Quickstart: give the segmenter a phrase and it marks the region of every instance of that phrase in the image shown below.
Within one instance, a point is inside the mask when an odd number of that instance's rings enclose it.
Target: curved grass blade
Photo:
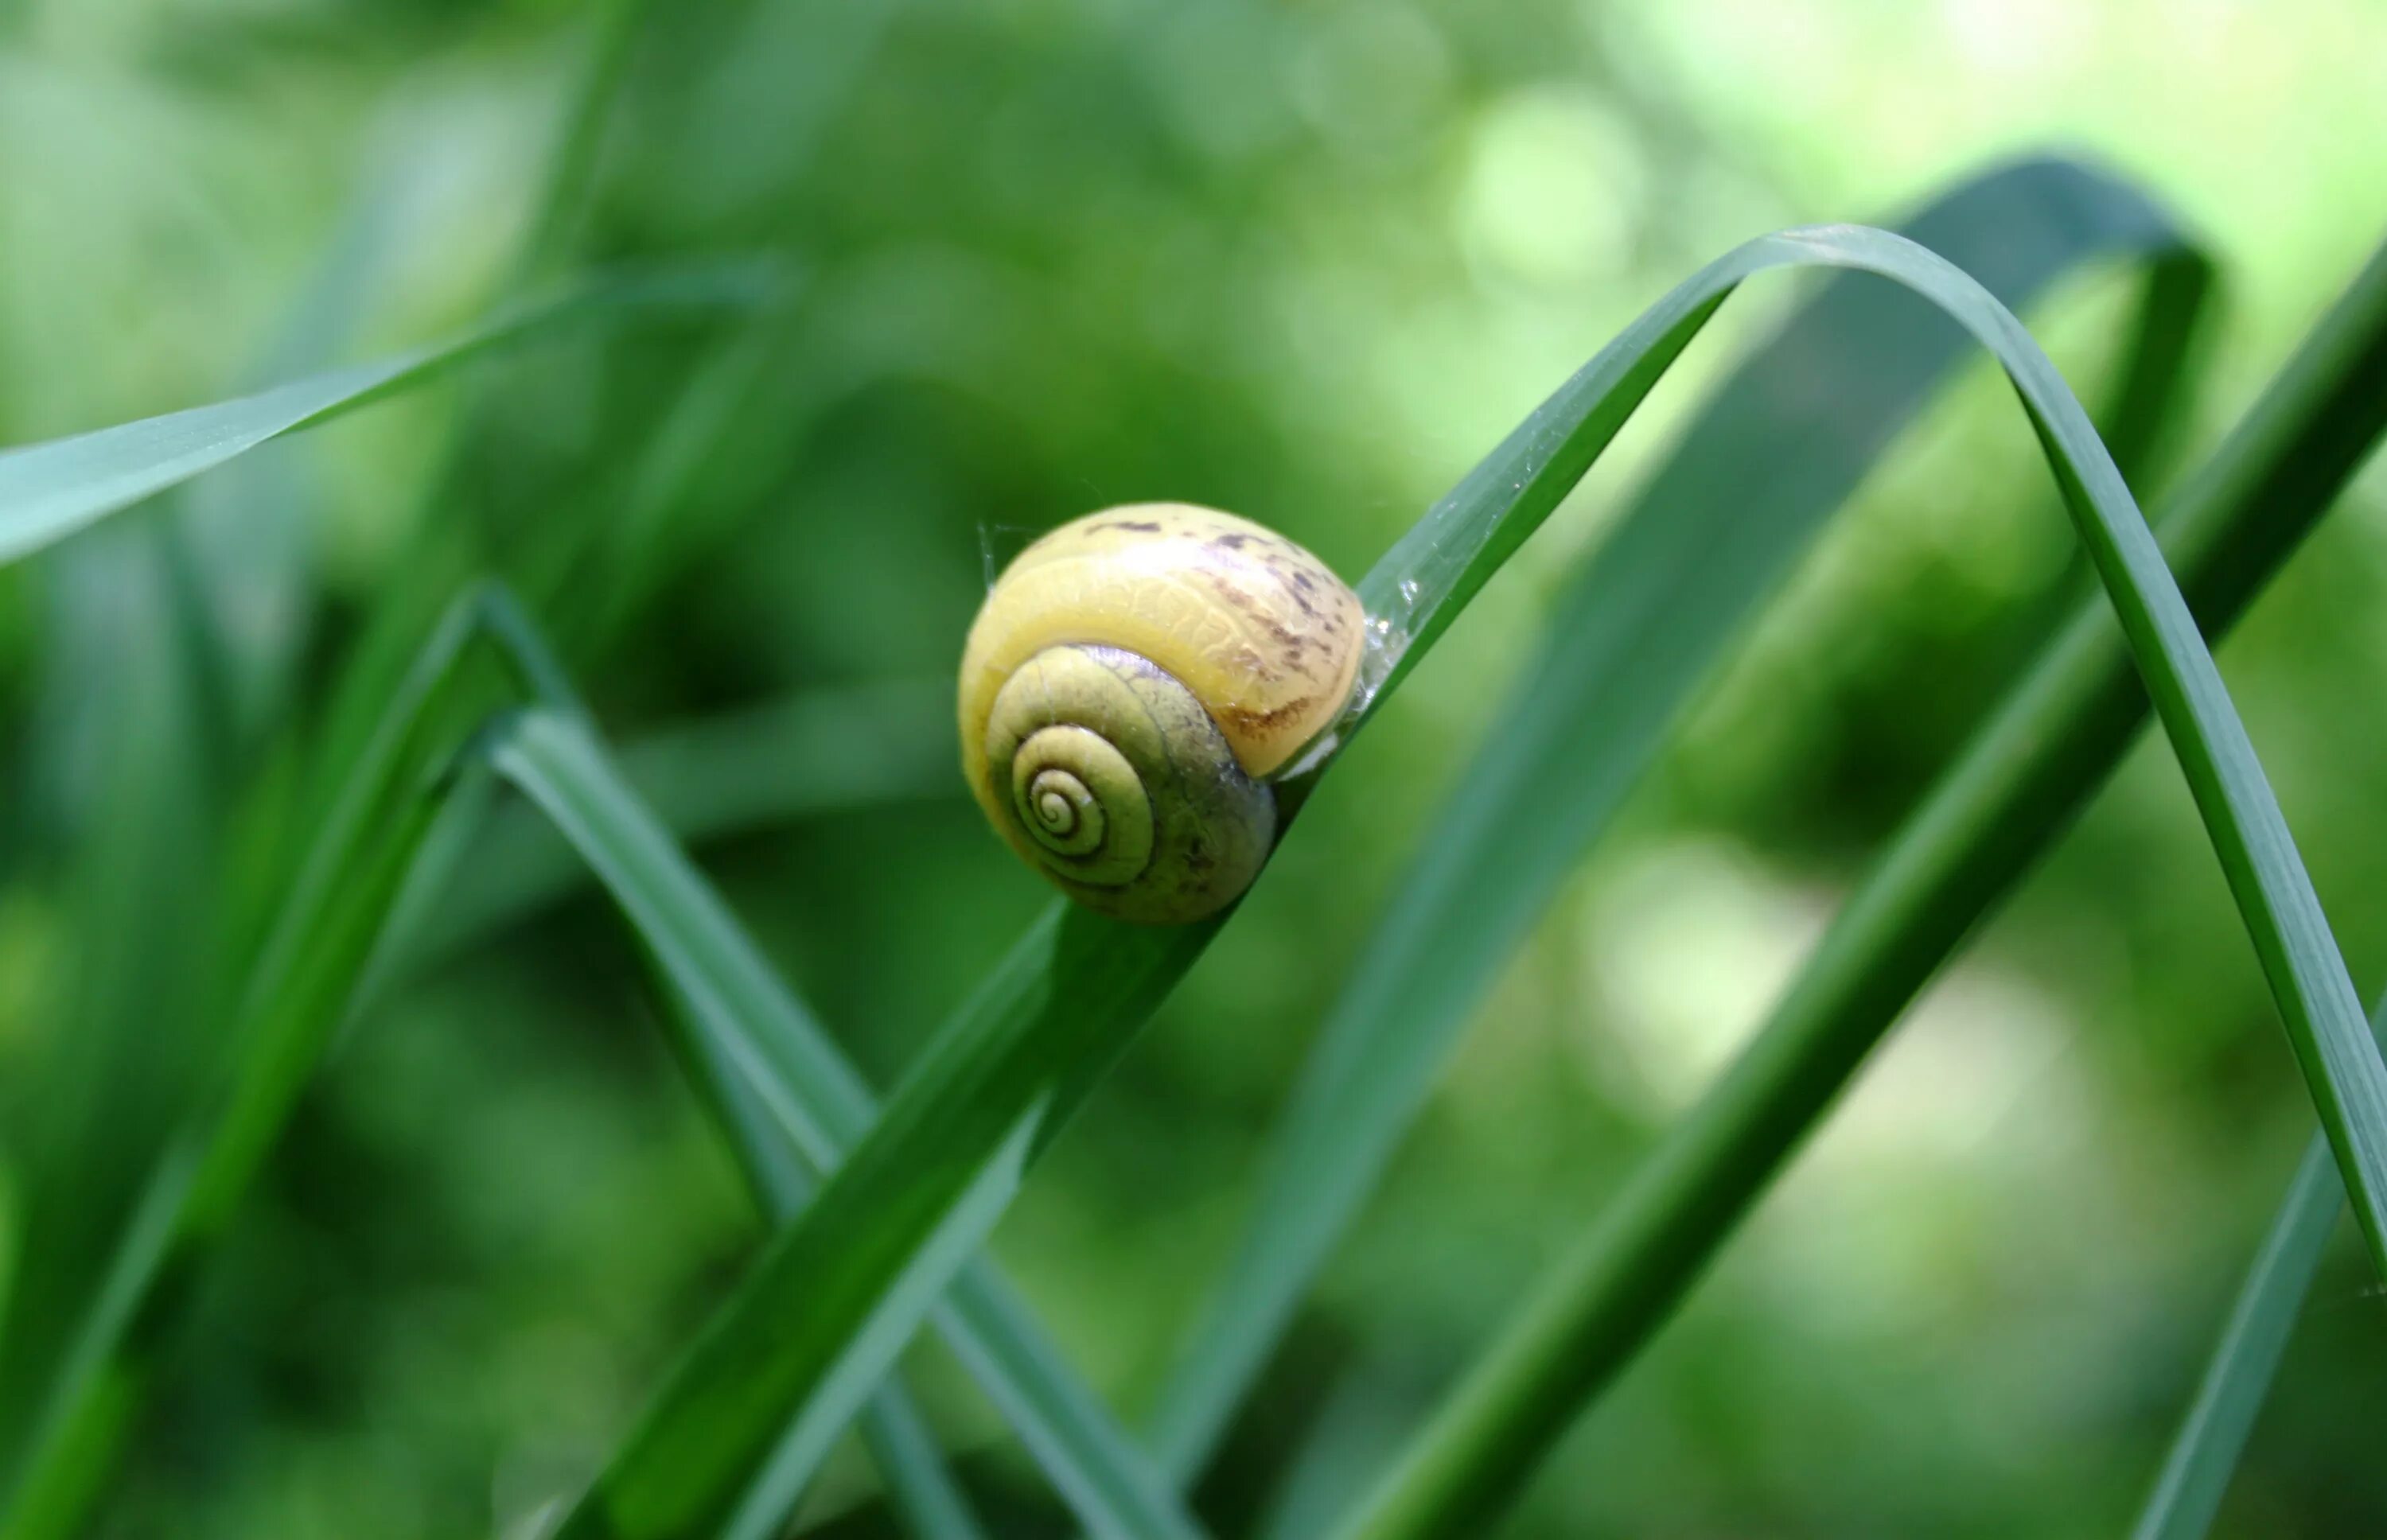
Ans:
[[[2325,1140],[2316,1134],[2304,1154],[2271,1225],[2259,1247],[2189,1407],[2131,1534],[2133,1540],[2203,1540],[2216,1515],[2281,1359],[2343,1205],[2344,1189]],[[2387,995],[2372,1009],[2373,1038],[2387,1039]]]
[[[575,1540],[643,1540],[699,1533],[726,1517],[772,1445],[816,1462],[962,1260],[981,1243],[1036,1157],[1223,921],[1144,932],[1077,911],[1040,921],[943,1033],[801,1220],[775,1239],[562,1530]],[[1989,347],[2016,385],[2180,760],[2297,1045],[2342,1168],[2379,1216],[2379,1143],[2387,1137],[2387,1082],[2267,784],[2153,537],[2084,412],[2017,321],[1963,271],[1894,234],[1854,227],[1825,227],[1762,238],[1728,253],[1660,300],[1516,432],[1371,573],[1360,589],[1373,615],[1401,598],[1410,650],[1345,726],[1345,738],[1385,701],[1417,653],[1575,480],[1721,301],[1749,275],[1784,266],[1845,267],[1879,273],[1929,297]],[[1316,768],[1280,789],[1291,807],[1316,786]]]
[[[13,561],[280,435],[323,423],[391,394],[423,384],[485,352],[519,342],[554,327],[616,312],[667,308],[746,308],[768,301],[776,283],[765,271],[750,264],[626,276],[583,284],[559,297],[508,309],[460,337],[377,361],[329,371],[250,396],[0,452],[0,562]]]
[[[523,623],[499,594],[485,589],[454,605],[420,656],[282,908],[280,921],[251,973],[234,1029],[235,1071],[224,1089],[168,1142],[97,1294],[45,1398],[0,1511],[0,1537],[40,1540],[70,1533],[106,1471],[119,1439],[140,1402],[156,1343],[185,1281],[226,1224],[312,1071],[329,1037],[348,1012],[390,907],[448,789],[457,749],[492,708],[527,697],[569,700],[531,647]]]
[[[1441,1533],[1490,1507],[1525,1474],[1588,1396],[1616,1373],[1658,1326],[1925,981],[1990,904],[2034,862],[2115,763],[2145,719],[2148,701],[2103,603],[2085,602],[1853,891],[1797,981],[1733,1067],[1661,1143],[1427,1432],[1358,1530],[1369,1536]],[[2346,483],[2387,425],[2387,249],[2378,253],[2203,471],[2174,500],[2165,530],[2196,611],[2218,628],[2234,620]]]
[[[820,1180],[870,1128],[878,1107],[865,1082],[749,940],[741,926],[580,721],[551,711],[526,713],[488,740],[489,763],[530,799],[611,891],[688,1018],[681,1051],[735,1136],[742,1161],[780,1224],[794,1219]],[[1184,1540],[1200,1533],[1175,1495],[988,1265],[965,1267],[934,1315],[936,1324],[1091,1532],[1097,1535]],[[774,1534],[796,1493],[775,1490],[752,1507]],[[951,724],[939,689],[939,759]]]
[[[810,690],[763,705],[699,720],[626,742],[615,752],[624,780],[677,840],[685,845],[809,817],[900,802],[947,801],[965,795],[953,772],[951,681],[940,678],[888,681]],[[445,896],[423,950],[436,955],[541,910],[587,882],[591,868],[536,810],[517,806],[499,810],[480,836],[478,858]]]
[[[1914,295],[1850,273],[1833,280],[1722,385],[1555,609],[1541,661],[1527,671],[1451,802],[1428,825],[1435,833],[1396,893],[1325,1022],[1268,1155],[1253,1215],[1225,1271],[1187,1337],[1155,1418],[1154,1446],[1181,1480],[1199,1471],[1290,1320],[1301,1295],[1377,1180],[1484,991],[1664,744],[1695,690],[1890,442],[1924,409],[1935,386],[1972,356],[1964,332]],[[1905,234],[1973,274],[2007,307],[2019,309],[2087,263],[2129,256],[2154,264],[2115,417],[2138,454],[2153,444],[2210,270],[2165,215],[2134,190],[2065,160],[2038,160],[1994,170],[1948,195],[1910,221]]]

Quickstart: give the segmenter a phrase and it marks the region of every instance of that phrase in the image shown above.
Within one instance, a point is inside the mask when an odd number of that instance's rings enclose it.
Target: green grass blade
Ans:
[[[36,574],[46,593],[41,731],[27,745],[29,788],[45,845],[54,841],[76,946],[71,987],[47,1022],[7,1109],[12,1150],[25,1161],[27,1247],[19,1293],[0,1335],[0,1470],[18,1450],[78,1321],[105,1278],[113,1246],[173,1123],[211,1059],[204,1002],[216,983],[207,942],[208,871],[215,842],[208,765],[189,753],[206,714],[191,664],[189,615],[178,602],[165,527],[152,521],[119,525],[60,553]]]
[[[477,714],[525,693],[569,709],[572,689],[523,616],[495,590],[485,590],[456,608],[430,644],[342,801],[343,812],[319,845],[249,993],[252,1007],[241,1031],[246,1046],[229,1105],[183,1132],[153,1174],[139,1217],[120,1243],[111,1276],[53,1396],[21,1499],[0,1532],[10,1539],[67,1533],[102,1473],[122,1421],[136,1409],[146,1367],[138,1359],[141,1313],[196,1259],[246,1186],[338,1024],[384,973],[386,943],[403,928],[407,898],[425,891],[418,880],[436,806],[463,789],[441,782],[437,799],[419,796],[426,767],[443,763]],[[895,1395],[872,1411],[867,1431],[897,1508],[926,1540],[971,1540],[980,1534],[916,1411]],[[474,643],[493,640],[510,673],[511,689],[473,688]],[[427,760],[420,743],[451,744]]]
[[[42,1087],[24,1121],[43,1146],[31,1207],[38,1236],[27,1293],[0,1343],[0,1449],[11,1451],[93,1291],[151,1164],[206,1070],[211,997],[225,984],[206,965],[234,949],[191,918],[221,912],[204,875],[224,859],[221,800],[239,745],[260,726],[297,657],[307,511],[295,440],[260,448],[180,488],[168,518],[126,522],[57,551],[37,574],[46,587],[44,726],[29,751],[44,834],[64,843],[80,909],[78,972],[88,982],[46,1040],[44,1063],[28,1080]],[[337,359],[404,209],[405,181],[386,168],[360,197],[248,376],[256,385],[311,373]],[[65,1142],[39,1137],[42,1124],[68,1130]]]
[[[715,1029],[710,1010],[666,986],[663,992],[676,1053],[727,1133],[762,1208],[775,1224],[784,1224],[801,1210],[818,1177],[775,1114],[764,1092],[746,1077],[741,1051],[753,1045]],[[972,1540],[986,1534],[947,1466],[932,1427],[905,1388],[892,1375],[872,1394],[858,1417],[859,1435],[881,1472],[887,1503],[908,1533],[928,1540]]]
[[[878,1107],[864,1080],[749,940],[737,920],[582,724],[552,712],[528,713],[490,741],[491,764],[537,805],[613,892],[688,1020],[681,1049],[736,1138],[741,1159],[782,1223],[800,1213],[815,1180],[837,1168],[850,1145],[868,1133]],[[1091,1532],[1105,1535],[1182,1538],[1199,1534],[1172,1491],[989,1267],[964,1268],[934,1321]],[[793,1467],[782,1482],[765,1481],[750,1508],[767,1534],[782,1520],[808,1471]],[[950,729],[941,688],[939,743]]]
[[[774,1453],[782,1481],[794,1481],[825,1452],[861,1396],[883,1374],[954,1270],[983,1241],[1035,1155],[1219,925],[1137,930],[1057,903],[1012,952],[796,1222],[779,1234],[609,1470],[559,1532],[568,1537],[692,1535],[729,1523],[764,1457]],[[758,1336],[761,1311],[772,1311],[777,1329]],[[1080,991],[1104,1005],[1084,1010]]]
[[[324,423],[385,396],[423,384],[476,356],[558,326],[625,310],[752,306],[768,298],[768,276],[751,265],[658,273],[599,281],[549,300],[512,309],[457,338],[377,361],[330,371],[234,399],[0,452],[0,562],[13,561],[284,434]]]
[[[2132,1532],[2132,1540],[2202,1540],[2211,1527],[2284,1353],[2343,1205],[2344,1189],[2325,1140],[2317,1134],[2307,1147],[2244,1281],[2197,1389]],[[2373,1038],[2387,1037],[2387,995],[2372,1009]]]
[[[2343,1187],[2326,1141],[2316,1134],[2301,1160],[2284,1202],[2255,1258],[2193,1400],[2132,1534],[2134,1540],[2199,1540],[2208,1532],[2292,1334],[2295,1319],[2343,1209]]]
[[[615,757],[630,788],[680,842],[686,845],[811,817],[902,802],[949,801],[966,794],[954,774],[952,685],[941,677],[820,688],[656,732],[621,746]],[[535,809],[516,806],[501,809],[480,836],[479,857],[444,897],[424,950],[439,953],[537,912],[587,883],[591,868]]]
[[[999,1217],[1033,1159],[1223,921],[1153,934],[1069,913],[1039,924],[944,1032],[803,1218],[775,1240],[570,1518],[565,1534],[632,1540],[687,1533],[720,1520],[782,1427],[815,1459],[893,1357],[945,1281]],[[1396,648],[1423,646],[1593,460],[1661,371],[1741,280],[1776,267],[1848,267],[1889,277],[1930,298],[1992,348],[2024,400],[2182,764],[2289,1024],[2349,1183],[2378,1204],[2377,1146],[2387,1130],[2371,1100],[2387,1081],[2268,789],[2154,540],[2081,409],[2019,323],[1969,277],[1920,247],[1882,232],[1836,226],[1762,238],[1728,253],[1660,301],[1520,428],[1423,525],[1433,538],[1406,538],[1361,586],[1373,614],[1399,600]],[[1416,661],[1410,650],[1344,727],[1345,741]],[[1317,768],[1279,789],[1291,808],[1316,785]]]
[[[1971,351],[1962,330],[1907,292],[1850,273],[1828,284],[1718,390],[1555,610],[1544,657],[1521,683],[1454,800],[1427,826],[1435,831],[1362,953],[1325,1024],[1270,1150],[1251,1221],[1183,1348],[1155,1420],[1154,1445],[1181,1479],[1199,1470],[1290,1319],[1301,1295],[1381,1174],[1484,991],[1661,748],[1692,694],[1883,450]],[[2152,443],[2208,270],[2163,214],[2134,191],[2065,161],[2030,161],[1992,172],[1951,193],[1910,221],[1910,235],[1974,274],[2009,307],[2021,307],[2086,263],[2144,255],[2156,265],[2115,418],[2141,453]]]
[[[452,778],[448,771],[463,740],[494,706],[554,690],[557,683],[527,644],[527,633],[500,596],[482,591],[455,605],[422,653],[282,908],[281,920],[251,973],[234,1032],[235,1060],[226,1088],[169,1141],[110,1265],[107,1283],[92,1304],[48,1392],[0,1511],[0,1537],[42,1540],[69,1534],[106,1472],[125,1424],[137,1409],[160,1328],[185,1280],[226,1225],[337,1026],[349,1011],[389,910]]]
[[[406,548],[372,610],[313,740],[314,790],[320,794],[343,784],[377,721],[389,686],[405,671],[418,638],[459,587],[495,569],[481,529],[458,511],[472,505],[461,484],[469,451],[484,430],[492,390],[484,375],[464,379],[449,428],[429,447]],[[527,208],[494,286],[494,302],[506,307],[524,302],[538,277],[562,259],[597,192],[599,165],[647,0],[604,0],[588,7],[588,29],[571,67],[554,137],[547,147]]]
[[[1978,918],[2046,848],[2144,725],[2148,701],[2103,602],[2089,602],[2075,615],[1848,899],[1808,966],[1737,1061],[1661,1143],[1423,1435],[1359,1531],[1371,1536],[1444,1533],[1518,1483],[1585,1399],[1614,1375],[1658,1326],[1916,991]],[[2231,622],[2330,503],[2387,425],[2387,250],[2376,255],[2196,479],[2175,499],[2164,528],[2197,611],[2217,629]]]

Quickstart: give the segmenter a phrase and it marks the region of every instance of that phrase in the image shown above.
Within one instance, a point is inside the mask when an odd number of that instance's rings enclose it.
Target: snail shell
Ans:
[[[1019,854],[1075,898],[1115,916],[1151,924],[1193,921],[1231,903],[1257,875],[1276,839],[1276,802],[1266,779],[1337,718],[1352,691],[1365,641],[1364,613],[1354,593],[1306,549],[1246,519],[1186,504],[1143,504],[1110,509],[1062,525],[1026,549],[995,583],[969,634],[961,671],[959,714],[965,776],[989,817]]]

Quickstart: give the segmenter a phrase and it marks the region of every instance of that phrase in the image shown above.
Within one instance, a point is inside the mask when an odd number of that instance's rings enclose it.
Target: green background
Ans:
[[[566,639],[576,677],[614,735],[825,688],[889,680],[943,689],[991,564],[1038,529],[1109,502],[1181,499],[1275,524],[1354,576],[1547,392],[1674,279],[1741,238],[1790,222],[1889,221],[1936,188],[2007,156],[2050,147],[2095,157],[2150,188],[2211,245],[2223,268],[2224,312],[2155,491],[2213,441],[2380,235],[2387,210],[2387,10],[2359,1],[1688,0],[1677,5],[1130,4],[1130,0],[652,6],[573,236],[574,264],[777,254],[805,274],[784,315],[758,329],[736,429],[660,532],[616,564],[626,598],[548,569],[549,533],[614,539],[642,445],[725,331],[696,322],[561,342],[269,452],[297,487],[282,603],[249,611],[290,706],[241,745],[246,827],[272,824],[291,744],[317,719],[364,615],[416,558],[425,498],[453,499]],[[1547,1464],[1504,1534],[1520,1535],[2114,1535],[2156,1458],[2312,1116],[2180,778],[2159,744],[2142,744],[2078,829],[1931,991],[1795,1169],[1624,1382]],[[2071,539],[2006,385],[1976,365],[1867,482],[1481,1012],[1201,1497],[1228,1534],[1350,1489],[1430,1405],[1656,1129],[1683,1108],[1772,1001],[1869,851],[1894,827],[2081,577]],[[613,915],[587,895],[441,949],[347,1036],[179,1332],[155,1412],[103,1508],[102,1534],[376,1537],[486,1533],[586,1481],[756,1236],[736,1173],[658,1038],[636,960]],[[234,393],[291,372],[276,351],[305,296],[325,292],[365,358],[464,323],[507,282],[589,31],[562,3],[0,3],[0,443],[27,442]],[[1266,1133],[1338,979],[1534,645],[1545,604],[1712,376],[1800,291],[1761,286],[1699,344],[1549,528],[1468,615],[1345,763],[1224,938],[1052,1153],[995,1250],[1086,1373],[1132,1412],[1166,1371],[1173,1336],[1224,1257]],[[0,1071],[12,1136],[49,1120],[109,1133],[131,1164],[168,1090],[60,1092],[95,1001],[220,987],[196,941],[215,877],[204,852],[145,830],[209,750],[205,722],[142,737],[142,669],[125,664],[156,607],[138,565],[107,558],[153,514],[0,574],[6,887],[0,888]],[[963,797],[947,745],[895,754],[869,808],[781,821],[704,848],[742,915],[874,1079],[885,1085],[1045,900]],[[2360,989],[2387,982],[2387,485],[2375,465],[2221,653]],[[2387,1531],[2387,1308],[2349,1243],[2332,1253],[2236,1485],[2222,1532],[2302,1537]],[[943,1357],[912,1357],[963,1468],[1025,1534],[1058,1532],[999,1424]],[[2103,382],[2128,285],[2092,274],[2028,319],[2085,395]],[[95,851],[132,863],[133,909],[170,916],[94,928]],[[869,1472],[846,1459],[815,1497],[875,1534]]]

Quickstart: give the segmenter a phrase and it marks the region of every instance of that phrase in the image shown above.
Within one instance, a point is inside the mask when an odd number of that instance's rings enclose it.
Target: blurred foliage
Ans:
[[[2229,284],[2193,426],[2174,467],[2229,418],[2378,235],[2386,13],[2359,0],[2073,6],[2059,0],[656,5],[636,33],[577,266],[691,254],[779,254],[804,278],[757,334],[691,325],[567,341],[272,452],[297,485],[285,608],[246,612],[287,678],[264,726],[162,719],[138,693],[183,659],[150,546],[186,500],[0,574],[0,732],[7,734],[6,890],[0,890],[0,1041],[13,1154],[60,1127],[108,1155],[89,1222],[105,1233],[175,1088],[211,1047],[159,1034],[154,1082],[100,1088],[57,1079],[76,1022],[220,990],[202,940],[213,853],[274,852],[299,809],[309,737],[377,599],[436,511],[529,592],[609,729],[625,735],[833,686],[949,673],[990,564],[1056,520],[1134,499],[1182,499],[1282,524],[1349,574],[1646,301],[1741,237],[1796,220],[1885,218],[1987,158],[2049,143],[2084,145],[2147,183],[2211,236]],[[2175,770],[2145,746],[2017,901],[1931,993],[1792,1177],[1610,1403],[1585,1420],[1509,1532],[1549,1535],[2101,1535],[2115,1533],[2152,1470],[2234,1280],[2311,1121],[2249,953]],[[178,1337],[164,1394],[103,1509],[107,1535],[381,1537],[489,1531],[586,1477],[755,1240],[724,1150],[676,1082],[610,915],[587,898],[466,945],[400,979],[347,1040]],[[1454,1070],[1203,1496],[1223,1528],[1348,1487],[1427,1403],[1659,1121],[1681,1106],[1754,1020],[1826,916],[1850,866],[1896,823],[2078,576],[2027,434],[1985,367],[1936,407],[1868,485],[1482,1013]],[[591,23],[562,0],[16,0],[0,6],[0,442],[17,443],[214,398],[279,363],[303,297],[329,284],[347,309],[342,356],[411,344],[484,309],[510,278]],[[1534,635],[1543,601],[1719,360],[1789,297],[1762,289],[1699,349],[1615,453],[1476,608],[1307,814],[1240,919],[1055,1152],[997,1248],[1088,1374],[1133,1408],[1166,1368],[1171,1337],[1230,1241],[1261,1130],[1383,894]],[[748,833],[707,848],[743,915],[879,1084],[1045,898],[958,794]],[[2375,469],[2225,649],[2223,662],[2366,992],[2387,979],[2387,488]],[[2387,1529],[2387,1315],[2342,1246],[2223,1519],[2228,1534],[2351,1536]],[[914,1355],[967,1471],[1038,1512],[1033,1473],[932,1350]],[[2031,320],[2084,391],[2101,383],[2125,287],[2091,281]],[[711,391],[723,431],[690,454],[675,497],[639,500],[651,446],[692,394]],[[107,945],[118,900],[193,916],[149,928],[191,953]],[[208,784],[242,788],[230,832],[168,805]],[[844,1464],[815,1507],[867,1502],[868,1471]]]

